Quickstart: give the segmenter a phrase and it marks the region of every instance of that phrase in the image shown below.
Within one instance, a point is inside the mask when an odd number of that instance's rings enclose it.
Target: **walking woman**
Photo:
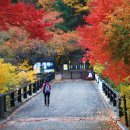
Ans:
[[[49,107],[50,101],[50,94],[52,87],[47,80],[42,86],[42,90],[44,94],[44,99],[45,105]]]

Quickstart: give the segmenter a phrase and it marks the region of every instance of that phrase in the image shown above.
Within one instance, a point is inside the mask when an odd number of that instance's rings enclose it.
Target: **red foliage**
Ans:
[[[115,82],[116,86],[117,85],[121,82],[125,82],[126,77],[128,77],[130,73],[130,69],[129,65],[124,64],[124,62],[123,61],[117,62],[115,62],[111,61],[110,64],[108,64],[104,72],[103,71],[103,76],[111,77],[110,78],[111,80]],[[129,83],[130,81],[130,77],[126,80],[128,80]]]
[[[45,22],[42,20],[44,15],[44,14],[42,10],[37,10],[32,6],[34,5],[22,3],[15,4],[11,4],[10,1],[11,0],[0,0],[0,30],[6,30],[11,26],[16,26],[24,29],[30,33],[30,37],[33,38],[37,38],[37,37],[41,39],[42,40],[47,40],[51,35],[47,33],[46,28],[50,26],[50,24]]]
[[[106,67],[105,71],[104,71],[103,75],[108,77],[112,80],[117,84],[118,84],[122,82],[129,76],[130,72],[128,65],[127,65],[122,61],[116,61],[112,58],[110,53],[112,53],[107,50],[107,48],[109,45],[109,36],[108,38],[106,34],[105,36],[104,30],[102,25],[105,24],[106,24],[110,21],[109,20],[107,16],[110,14],[113,14],[116,9],[117,8],[122,4],[123,0],[94,0],[93,2],[89,3],[90,9],[91,7],[91,12],[89,16],[85,17],[84,18],[84,19],[89,25],[84,26],[77,29],[79,33],[79,34],[82,38],[80,42],[80,45],[85,49],[89,48],[92,51],[88,51],[86,57],[86,58],[90,60],[92,64],[96,63],[97,62],[105,65]]]
[[[109,60],[110,57],[108,52],[106,51],[105,50],[106,45],[108,44],[108,40],[106,36],[103,34],[101,29],[100,26],[85,26],[81,28],[78,28],[78,31],[80,35],[81,35],[83,39],[80,42],[80,44],[84,49],[89,48],[91,51],[88,52],[87,58],[92,60],[93,61],[97,62],[97,61],[103,64],[105,64],[105,62]],[[87,30],[87,34],[86,32]]]
[[[89,5],[92,10],[91,9],[91,14],[87,17],[84,19],[88,22],[86,23],[89,23],[93,25],[97,25],[101,22],[105,22],[107,21],[107,17],[106,17],[108,14],[113,12],[116,8],[117,7],[121,5],[122,4],[122,0],[94,0],[90,3],[89,4]]]

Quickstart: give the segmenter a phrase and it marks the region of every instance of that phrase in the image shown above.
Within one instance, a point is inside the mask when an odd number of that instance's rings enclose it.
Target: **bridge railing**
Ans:
[[[120,96],[120,94],[116,91],[109,85],[96,74],[95,75],[96,82],[100,85],[99,86],[100,91],[103,91],[106,96],[109,100],[110,104],[114,107],[113,108],[117,109],[115,110],[116,112],[118,117],[122,118],[125,122],[125,124],[128,128],[130,125],[130,97],[126,97],[124,94],[124,96]]]
[[[36,95],[38,91],[39,92],[40,92],[39,90],[41,89],[42,85],[46,80],[51,81],[55,78],[55,74],[53,73],[51,73],[49,74],[43,78],[39,80],[34,83],[27,84],[23,86],[5,94],[0,94],[0,119],[6,117],[8,114],[9,113],[11,112],[18,107],[24,102],[31,98],[33,96],[31,95]]]

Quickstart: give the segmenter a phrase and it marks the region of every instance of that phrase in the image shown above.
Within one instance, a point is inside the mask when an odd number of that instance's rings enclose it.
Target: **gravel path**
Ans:
[[[110,130],[120,130],[116,125],[116,123],[114,122],[112,113],[110,109],[100,95],[100,94],[97,88],[96,89],[95,81],[72,80],[66,80],[53,84],[53,88],[51,93],[50,102],[50,106],[48,107],[47,108],[44,104],[44,95],[41,93],[26,103],[20,108],[12,114],[11,118],[4,124],[0,125],[0,128],[6,130]]]

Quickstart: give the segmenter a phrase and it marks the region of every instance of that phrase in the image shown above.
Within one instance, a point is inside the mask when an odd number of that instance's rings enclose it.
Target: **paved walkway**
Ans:
[[[1,130],[120,130],[118,126],[116,124],[113,119],[113,115],[110,109],[102,98],[96,87],[95,82],[96,81],[71,80],[62,81],[54,84],[53,87],[50,99],[51,99],[50,107],[46,107],[44,104],[44,95],[41,93],[26,103],[16,111],[14,112],[7,122],[1,125],[0,126]]]

